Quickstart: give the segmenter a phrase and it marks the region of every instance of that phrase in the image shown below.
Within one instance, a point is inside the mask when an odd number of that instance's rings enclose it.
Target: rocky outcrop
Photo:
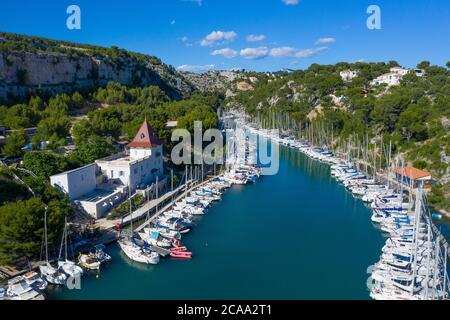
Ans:
[[[159,86],[171,97],[177,99],[192,92],[195,88],[189,83],[177,72],[173,68],[158,62],[150,56],[142,62],[130,57],[124,58],[114,62],[106,56],[93,56],[85,54],[74,57],[63,53],[39,51],[31,52],[3,51],[0,55],[0,99],[4,101],[14,100],[38,92],[50,95],[93,87],[106,85],[110,81],[129,86],[148,86],[152,85]]]
[[[245,74],[240,71],[212,71],[205,73],[198,73],[184,72],[182,73],[183,77],[197,89],[201,92],[221,92],[225,93],[230,87],[232,83],[238,79],[242,78],[246,78]]]

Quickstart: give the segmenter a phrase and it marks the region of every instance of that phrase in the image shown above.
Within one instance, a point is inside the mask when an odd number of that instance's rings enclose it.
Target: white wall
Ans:
[[[94,217],[94,218],[99,219],[105,217],[111,210],[119,205],[127,197],[126,193],[122,193],[122,191],[117,191],[98,202],[94,202],[80,201],[80,204],[86,212]]]
[[[50,177],[51,185],[59,189],[68,195],[70,200],[76,199],[92,191],[96,188],[96,164],[92,164],[87,166],[70,171],[57,175]]]
[[[97,163],[101,169],[104,175],[108,177],[108,179],[119,179],[123,185],[127,185],[131,184],[132,193],[138,188],[143,187],[156,180],[156,176],[163,174],[163,146],[157,146],[151,149],[130,149],[130,162],[126,162],[122,163],[118,162],[99,162]],[[138,158],[131,157],[133,154],[138,156]],[[157,169],[157,172],[152,173],[153,169]]]
[[[152,155],[152,149],[145,149],[135,148],[131,148],[130,151],[130,156],[132,160],[136,160],[144,158]]]
[[[110,180],[118,180],[124,185],[128,185],[130,172],[130,168],[128,164],[128,163],[121,164],[117,162],[98,162],[97,164],[101,170],[104,176],[105,176]]]

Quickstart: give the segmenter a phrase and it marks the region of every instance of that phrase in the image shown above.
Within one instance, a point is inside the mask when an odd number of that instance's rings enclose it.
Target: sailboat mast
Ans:
[[[159,207],[158,209],[159,199],[159,178],[157,175],[156,180],[156,216],[158,215]]]
[[[444,245],[445,252],[444,253],[444,278],[443,287],[444,295],[447,291],[447,276],[448,278],[447,269],[447,259],[449,252],[448,253],[449,248]]]
[[[67,262],[68,259],[68,250],[67,246],[68,248],[67,235],[67,215],[65,218],[65,219],[64,238],[65,236],[65,258]]]
[[[131,193],[131,177],[129,181],[129,186],[128,190],[129,194],[129,208],[130,216],[131,232],[131,238],[133,235],[133,223],[132,210]]]
[[[373,156],[374,158],[373,161],[374,159],[373,175],[373,180],[376,181],[376,149],[377,145],[375,141],[374,148]]]
[[[64,225],[63,234],[61,240],[60,250],[59,251],[58,260],[60,260],[61,259],[63,247],[65,243],[65,227]],[[66,258],[67,260],[67,257]]]
[[[414,245],[414,252],[412,256],[413,261],[412,266],[413,270],[413,274],[411,288],[411,295],[415,294],[414,293],[415,280],[417,273],[417,261],[418,243],[419,229],[420,225],[421,211],[421,203],[422,191],[420,188],[416,197],[415,210],[415,220],[416,218],[415,224]]]
[[[431,221],[428,221],[428,232],[427,236],[428,240],[428,245],[429,251],[427,255],[427,267],[425,285],[425,299],[428,299],[429,291],[429,276],[430,270],[431,264],[430,266],[431,260],[431,247],[432,249],[431,242],[431,224],[430,226]]]
[[[185,171],[185,197],[187,200],[188,186],[187,186],[188,172],[187,166],[186,164]]]
[[[388,161],[387,159],[388,163],[387,178],[387,184],[388,190],[390,187],[390,181],[391,165],[391,156],[392,141],[390,140],[389,144],[389,148]]]
[[[45,251],[47,265],[49,263],[48,254],[48,243],[47,226],[47,207],[45,207],[44,216],[44,225],[45,243]]]
[[[174,187],[174,183],[173,178],[174,178],[173,173],[173,169],[171,169],[171,185],[172,199],[172,203],[174,199],[174,192],[173,194],[174,189],[173,191]]]

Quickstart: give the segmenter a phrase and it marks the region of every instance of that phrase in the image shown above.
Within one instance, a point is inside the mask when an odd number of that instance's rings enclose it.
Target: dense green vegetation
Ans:
[[[33,149],[38,150],[41,141],[48,141],[47,149],[56,151],[68,144],[68,138],[72,139],[77,148],[76,155],[71,157],[78,158],[78,163],[85,164],[89,163],[96,159],[109,155],[114,151],[113,145],[119,141],[132,139],[145,117],[160,137],[166,142],[166,146],[170,146],[170,130],[166,128],[166,122],[170,120],[179,120],[179,126],[192,130],[194,120],[203,121],[205,129],[217,126],[216,110],[222,99],[214,95],[206,95],[194,94],[189,100],[173,101],[158,87],[154,86],[139,88],[129,88],[116,83],[110,83],[105,87],[84,96],[77,92],[71,95],[65,94],[57,95],[45,101],[38,96],[32,97],[27,104],[22,104],[11,106],[0,106],[0,123],[11,129],[20,130],[9,137],[8,142],[3,148],[3,153],[10,157],[20,157],[23,153],[21,149],[27,141],[26,135],[20,129],[32,127],[37,127],[37,134],[32,138]],[[82,109],[89,111],[86,116],[74,117]]]
[[[33,189],[36,195],[33,197],[25,186],[14,181],[11,171],[9,169],[1,168],[0,173],[0,189],[5,190],[5,193],[1,192],[0,205],[0,263],[8,263],[13,261],[18,258],[25,257],[32,259],[40,258],[43,235],[45,206],[48,207],[47,211],[48,219],[50,252],[53,253],[58,246],[60,239],[65,216],[70,216],[71,212],[69,205],[68,200],[64,197],[56,190],[48,185],[47,181],[30,177],[25,175],[21,177],[25,184]],[[21,173],[16,172],[17,176]]]
[[[3,153],[7,156],[13,158],[22,156],[23,153],[22,148],[24,147],[28,140],[27,136],[23,130],[21,130],[10,134],[6,143],[3,147]]]
[[[267,78],[262,77],[253,90],[242,92],[226,101],[231,108],[242,108],[265,126],[270,127],[293,128],[302,134],[309,133],[311,128],[322,129],[318,134],[327,134],[328,138],[332,135],[334,144],[339,144],[351,137],[361,139],[366,136],[372,141],[380,141],[382,136],[385,145],[392,141],[394,154],[399,153],[422,169],[431,171],[436,179],[444,176],[444,182],[436,185],[430,198],[434,207],[450,210],[449,164],[445,156],[450,156],[450,72],[446,67],[432,66],[427,60],[417,65],[426,73],[422,78],[411,72],[404,76],[400,85],[388,88],[384,85],[374,87],[369,83],[377,77],[388,72],[391,68],[399,65],[394,61],[387,63],[339,63],[335,65],[312,65],[306,70],[295,71],[291,74],[279,74],[270,84]],[[353,70],[358,72],[358,76],[347,83],[341,78],[339,73],[345,70]]]
[[[32,96],[27,103],[10,106],[0,106],[0,123],[8,128],[18,130],[8,136],[7,142],[2,148],[3,154],[8,157],[23,157],[23,167],[35,174],[39,178],[33,178],[26,175],[22,179],[37,193],[33,198],[25,186],[14,181],[11,175],[0,176],[0,263],[8,263],[19,257],[39,258],[42,240],[44,209],[48,205],[49,225],[49,240],[52,248],[60,241],[63,219],[72,212],[67,199],[49,185],[48,178],[54,174],[79,167],[116,152],[119,142],[128,141],[133,138],[145,117],[165,144],[165,151],[170,153],[171,139],[171,130],[165,127],[168,120],[178,121],[178,127],[193,128],[193,122],[197,120],[204,121],[205,129],[216,127],[218,122],[216,111],[222,100],[218,96],[194,94],[189,100],[173,101],[158,87],[127,87],[114,83],[110,83],[104,88],[100,88],[94,92],[88,92],[57,95],[48,99],[40,96]],[[23,129],[37,126],[37,133],[31,140],[34,151],[25,153],[22,149],[29,140]],[[112,212],[111,218],[128,212],[127,203]],[[144,200],[136,196],[133,200],[133,207],[140,206]],[[41,141],[49,141],[46,151],[39,151]],[[75,148],[66,148],[73,142]]]
[[[10,171],[4,168],[0,168],[0,206],[8,202],[14,202],[20,200],[24,200],[30,196],[28,189],[24,186],[18,182],[14,181]]]
[[[109,48],[84,44],[74,43],[66,41],[54,40],[38,37],[9,33],[0,32],[0,37],[7,41],[0,42],[0,54],[6,52],[15,51],[22,52],[35,53],[40,51],[43,52],[59,53],[66,54],[72,59],[76,59],[81,56],[99,56],[108,59],[113,62],[119,64],[125,59],[132,59],[144,63],[149,61],[154,65],[162,64],[162,62],[159,58],[129,51],[113,46]]]
[[[110,214],[107,217],[108,220],[113,220],[127,215],[130,211],[130,201],[126,201],[116,208],[114,208]],[[145,202],[145,198],[142,195],[138,194],[132,198],[131,201],[131,210],[135,210],[139,207]]]

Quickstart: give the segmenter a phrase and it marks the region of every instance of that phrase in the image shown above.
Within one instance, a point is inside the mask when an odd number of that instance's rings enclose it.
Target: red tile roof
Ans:
[[[403,173],[403,175],[413,180],[417,179],[421,179],[426,177],[430,177],[431,179],[431,173],[412,167],[408,167],[404,168],[397,168],[396,171],[397,174],[402,175],[402,171]]]
[[[157,136],[149,125],[146,119],[145,119],[142,125],[132,142],[128,144],[129,149],[130,148],[138,148],[149,149],[163,144],[163,142]]]

